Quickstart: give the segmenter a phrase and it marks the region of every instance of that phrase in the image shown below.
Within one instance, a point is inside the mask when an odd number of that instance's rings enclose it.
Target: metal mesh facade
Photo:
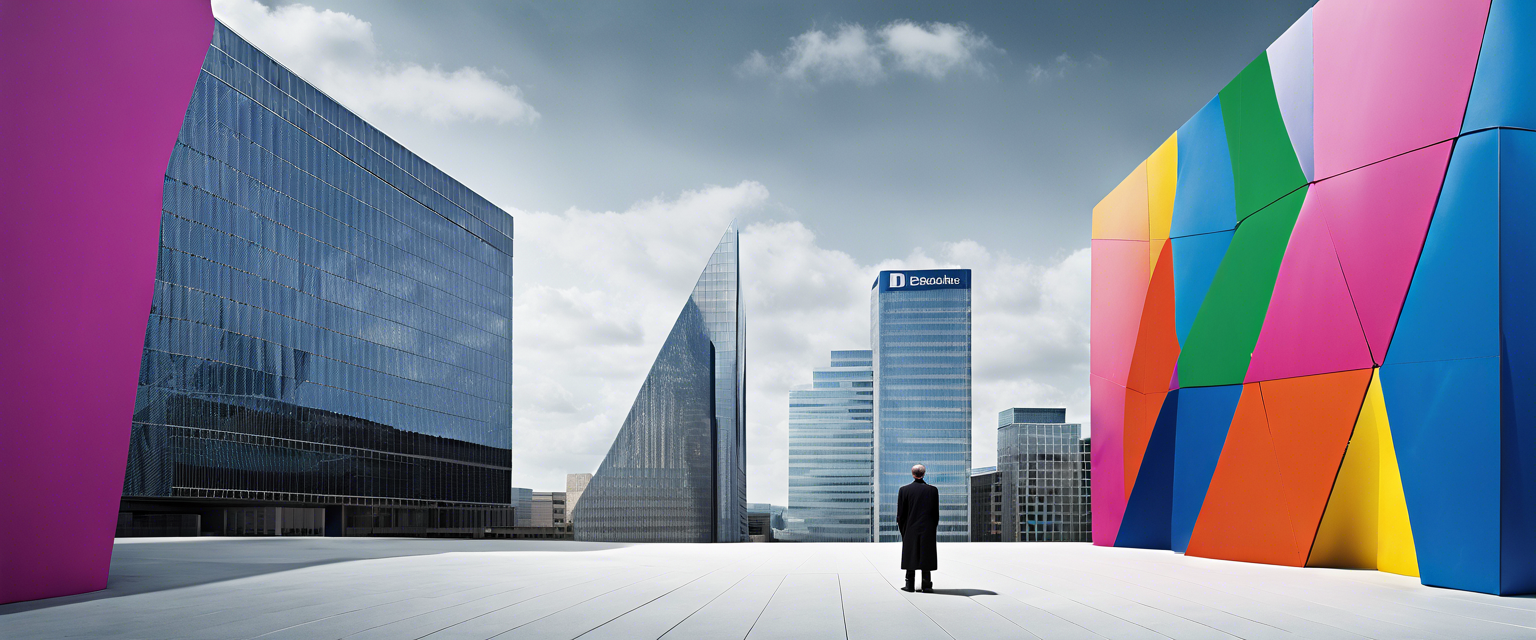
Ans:
[[[715,540],[716,508],[714,370],[714,355],[703,314],[690,298],[668,336],[612,446],[583,493],[573,515],[574,535],[576,540],[627,542],[711,542]]]
[[[940,490],[940,515],[937,537],[939,542],[969,542],[971,431],[971,299],[969,270],[881,272],[871,296],[871,323],[875,384],[876,500],[878,516],[878,542],[897,541],[901,538],[895,522],[896,496],[900,486],[911,482],[910,467],[921,462],[927,469],[925,481]],[[921,278],[947,283],[934,286],[919,285]]]
[[[696,285],[691,297],[703,314],[716,354],[715,392],[718,450],[717,466],[719,473],[716,499],[719,506],[717,529],[719,542],[737,542],[747,540],[744,363],[743,303],[740,297],[739,254],[739,232],[734,222],[728,228],[708,262]]]
[[[822,542],[868,542],[873,540],[873,388],[872,351],[866,350],[832,352],[831,367],[815,369],[810,386],[790,390],[788,421],[788,462],[789,508],[797,520],[795,540]]]
[[[414,155],[222,26],[217,26],[165,176],[160,252],[141,368],[124,494],[131,497],[211,498],[349,505],[458,507],[510,503],[512,437],[512,217]]]
[[[1060,417],[1061,422],[1043,423],[1008,423],[999,428],[997,445],[1001,500],[1001,541],[1026,542],[1046,541],[1067,542],[1091,542],[1091,515],[1088,446],[1080,437],[1081,425],[1064,423],[1064,409],[1058,414],[1026,410],[1008,409],[1000,415],[1010,420],[1015,416]]]

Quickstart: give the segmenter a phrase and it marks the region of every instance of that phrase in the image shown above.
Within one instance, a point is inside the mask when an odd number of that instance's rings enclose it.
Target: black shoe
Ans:
[[[915,591],[912,583],[907,583],[901,590],[905,592],[909,592],[910,593]]]
[[[927,593],[933,593],[933,587],[931,583],[929,584],[924,584],[922,588],[922,592]]]

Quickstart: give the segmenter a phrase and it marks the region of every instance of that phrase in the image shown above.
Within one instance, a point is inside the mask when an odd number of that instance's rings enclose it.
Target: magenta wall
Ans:
[[[105,588],[156,261],[164,173],[214,28],[208,0],[140,2],[80,2],[0,0],[0,131],[0,301],[0,512],[7,524],[0,528],[0,603],[78,593]]]

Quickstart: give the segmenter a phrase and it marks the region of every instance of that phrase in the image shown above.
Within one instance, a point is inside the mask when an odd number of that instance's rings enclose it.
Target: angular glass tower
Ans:
[[[819,542],[873,542],[873,388],[872,351],[866,350],[832,351],[830,367],[815,369],[811,385],[790,390],[788,421],[788,456],[789,510],[797,520],[795,540]]]
[[[236,504],[324,510],[329,533],[422,533],[427,530],[509,525],[512,453],[512,217],[415,155],[219,23],[212,38],[164,176],[158,264],[143,350],[124,489],[125,511],[203,509],[203,529],[217,534],[230,519],[206,510]]]
[[[739,284],[739,234],[733,222],[718,245],[661,350],[611,448],[572,513],[575,539],[592,541],[659,542],[734,542],[747,540],[742,342]]]
[[[917,463],[927,467],[926,481],[940,490],[940,516],[937,539],[941,542],[965,542],[969,540],[971,433],[971,272],[967,269],[880,272],[874,285],[871,300],[871,338],[875,391],[874,419],[878,542],[900,540],[895,518],[897,490],[911,481],[910,468]]]

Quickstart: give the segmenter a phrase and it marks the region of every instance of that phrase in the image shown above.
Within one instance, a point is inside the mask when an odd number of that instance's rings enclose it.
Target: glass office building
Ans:
[[[797,520],[793,540],[817,542],[873,542],[873,467],[874,453],[873,430],[874,387],[871,350],[832,351],[830,366],[813,370],[811,384],[792,389],[789,394],[788,433],[788,487],[789,511]]]
[[[975,542],[996,542],[1001,540],[1001,483],[996,466],[972,469],[971,474],[971,520],[970,541]]]
[[[743,302],[740,296],[739,253],[739,232],[733,220],[726,230],[697,282],[691,298],[702,312],[715,352],[715,413],[717,425],[717,541],[722,542],[747,541],[745,399]]]
[[[927,467],[926,481],[940,490],[940,518],[937,537],[939,542],[964,542],[969,540],[972,375],[971,338],[971,272],[967,269],[880,272],[871,297],[871,338],[875,391],[874,414],[878,542],[900,540],[895,518],[897,490],[911,481],[910,468],[917,463]]]
[[[576,540],[628,542],[734,542],[747,540],[742,389],[743,380],[738,233],[733,223],[719,243],[643,383],[638,396],[597,472],[593,475],[571,513]]]
[[[204,533],[228,531],[226,506],[275,505],[307,518],[321,508],[327,533],[425,533],[511,525],[512,403],[512,217],[392,140],[220,24],[216,28],[165,175],[160,251],[133,421],[123,509],[133,515],[170,511],[202,512]]]
[[[999,416],[997,449],[1002,511],[1001,540],[1019,542],[1051,541],[1056,542],[1091,542],[1091,516],[1088,445],[1086,440],[1080,438],[1081,425],[1065,423],[1065,409],[1037,409],[1013,408],[1002,411]]]

